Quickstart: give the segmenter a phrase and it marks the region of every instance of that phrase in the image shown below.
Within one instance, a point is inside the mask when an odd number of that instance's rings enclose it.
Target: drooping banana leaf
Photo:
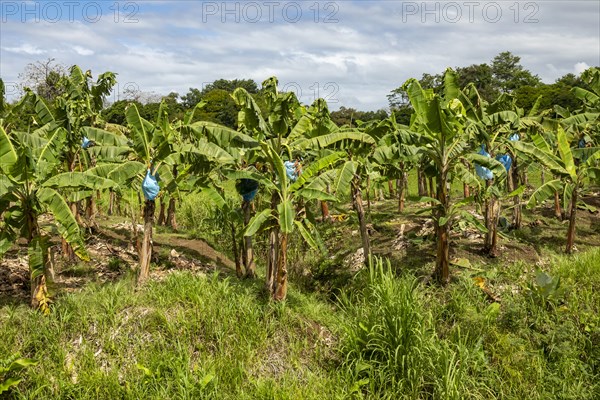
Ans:
[[[45,187],[41,187],[37,192],[37,196],[40,201],[54,217],[60,235],[72,246],[75,253],[80,259],[88,261],[89,259],[78,225],[69,207],[61,195],[53,189]]]

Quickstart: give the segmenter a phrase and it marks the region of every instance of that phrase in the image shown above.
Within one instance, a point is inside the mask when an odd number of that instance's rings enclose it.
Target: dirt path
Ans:
[[[176,251],[188,253],[188,254],[198,256],[201,261],[209,263],[214,262],[217,266],[226,268],[235,271],[235,263],[232,261],[225,255],[217,251],[204,241],[199,239],[190,240],[180,235],[163,235],[159,234],[154,236],[154,243],[156,247],[170,247],[175,249]]]
[[[187,239],[183,234],[165,233],[159,233],[155,231],[153,233],[154,251],[158,252],[165,248],[168,250],[173,249],[180,253],[183,253],[196,258],[201,262],[207,264],[213,264],[217,267],[235,271],[235,263],[226,256],[213,248],[207,243],[200,239]],[[128,223],[119,223],[115,225],[106,225],[102,226],[102,234],[125,243],[129,243],[131,235],[131,225]]]
[[[103,282],[116,280],[127,270],[137,263],[137,255],[132,245],[130,229],[119,224],[111,226],[107,224],[101,227],[100,231],[88,238],[86,245],[92,261],[84,267],[76,265],[62,265],[59,257],[55,260],[60,263],[56,266],[55,287],[62,291],[68,292],[78,290],[88,282],[93,281]],[[206,273],[217,270],[226,275],[235,275],[235,264],[225,255],[217,251],[204,241],[187,239],[183,234],[163,233],[154,233],[154,253],[166,256],[170,264],[169,269],[159,268],[152,271],[151,276],[156,279],[160,279],[175,269]],[[22,244],[6,254],[0,260],[0,304],[27,304],[29,300],[29,272],[26,248]],[[56,251],[59,245],[57,241],[54,245]],[[179,255],[173,256],[172,249]]]

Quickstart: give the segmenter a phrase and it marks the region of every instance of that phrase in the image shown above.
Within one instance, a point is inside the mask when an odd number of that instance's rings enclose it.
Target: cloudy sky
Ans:
[[[436,2],[381,0],[359,1],[294,1],[276,0],[231,2],[219,1],[17,1],[1,0],[0,5],[0,76],[7,84],[10,98],[19,75],[28,63],[54,58],[63,65],[77,64],[97,74],[108,70],[118,73],[119,84],[112,100],[116,100],[127,86],[164,95],[173,91],[184,94],[192,87],[198,88],[217,79],[251,78],[259,83],[273,75],[279,78],[281,88],[295,91],[304,102],[310,103],[317,97],[326,98],[333,110],[343,106],[366,110],[386,108],[386,95],[409,78],[442,71],[446,68],[488,62],[501,51],[509,51],[521,57],[521,63],[548,84],[567,73],[579,73],[587,67],[600,65],[600,1],[446,1]]]

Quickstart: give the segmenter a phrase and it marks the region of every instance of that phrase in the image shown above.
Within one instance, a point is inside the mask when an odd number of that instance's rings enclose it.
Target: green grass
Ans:
[[[397,265],[387,268],[383,262],[359,273],[333,303],[298,291],[293,284],[287,302],[278,305],[267,300],[261,282],[176,272],[135,292],[130,278],[104,285],[90,283],[78,292],[59,296],[49,317],[29,309],[25,304],[0,308],[0,360],[17,355],[40,361],[19,374],[24,379],[6,398],[83,399],[166,399],[296,399],[363,398],[378,399],[595,399],[600,397],[600,257],[600,248],[572,257],[557,257],[542,268],[566,290],[549,296],[534,295],[542,290],[535,282],[535,267],[520,262],[481,270],[457,270],[455,280],[446,289],[427,285],[409,271],[396,276]],[[500,296],[501,303],[491,302],[473,280],[480,276],[487,287]]]
[[[458,274],[454,283],[444,289],[423,286],[410,273],[398,278],[381,264],[364,274],[360,287],[363,291],[350,291],[340,300],[346,317],[344,321],[345,334],[342,349],[346,369],[372,398],[409,399],[433,398],[446,399],[595,399],[600,397],[600,296],[597,291],[600,275],[600,249],[572,258],[561,257],[555,261],[550,273],[561,279],[561,287],[567,290],[565,295],[555,299],[543,301],[533,293],[542,290],[536,286],[531,268],[521,263],[514,264],[503,270],[489,271],[494,278],[485,280],[486,286],[501,294],[501,303],[491,302],[473,281],[470,273]]]
[[[325,370],[334,354],[325,340],[333,335],[328,329],[335,325],[331,306],[317,301],[312,297],[293,292],[286,304],[272,304],[264,299],[258,282],[234,282],[217,276],[194,276],[184,273],[171,274],[164,282],[153,282],[136,293],[128,280],[103,286],[91,284],[79,293],[65,295],[57,299],[52,314],[46,317],[23,306],[0,309],[1,332],[0,354],[16,354],[27,355],[41,362],[25,373],[25,380],[13,394],[13,398],[141,399],[177,399],[220,398],[224,399],[287,398],[294,399],[331,397],[339,388],[337,376]]]
[[[95,272],[87,263],[76,264],[63,271],[63,275],[90,280],[79,292],[59,294],[49,317],[16,302],[0,307],[0,363],[18,357],[36,359],[38,363],[16,373],[24,379],[6,396],[10,399],[347,399],[600,399],[600,251],[593,217],[577,227],[581,253],[569,257],[561,256],[566,226],[553,219],[541,216],[538,210],[524,213],[525,222],[541,219],[546,225],[525,226],[501,241],[508,247],[497,260],[485,259],[457,239],[456,255],[471,259],[471,267],[452,266],[453,282],[444,288],[429,285],[424,278],[432,272],[432,239],[416,243],[407,254],[388,254],[390,242],[402,222],[419,224],[418,205],[410,201],[404,214],[397,213],[395,201],[375,202],[368,217],[376,232],[372,237],[376,254],[390,255],[390,267],[383,262],[352,277],[342,260],[361,246],[354,213],[344,204],[331,212],[349,214],[347,222],[318,225],[331,253],[323,258],[294,237],[288,251],[291,285],[287,301],[281,305],[269,302],[260,282],[213,275],[173,272],[165,279],[134,291],[131,274],[125,273],[119,282],[102,284],[94,282]],[[219,216],[202,193],[184,197],[177,214],[183,233],[206,239],[221,251],[229,252],[229,237]],[[266,235],[254,237],[260,273],[264,270]],[[558,290],[535,283],[538,269],[560,282]],[[126,271],[130,267],[116,258],[107,260],[110,271]],[[501,299],[492,301],[475,282],[479,282]],[[156,239],[174,234],[167,228],[157,230]],[[416,194],[416,176],[410,175],[410,195]],[[454,184],[453,190],[459,198],[463,187]],[[526,250],[537,261],[522,257]],[[232,187],[226,193],[236,202]],[[160,258],[166,264],[168,247]],[[532,172],[531,181],[540,178]]]

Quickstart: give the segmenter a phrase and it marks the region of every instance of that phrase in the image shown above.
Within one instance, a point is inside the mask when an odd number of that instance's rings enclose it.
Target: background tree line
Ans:
[[[485,101],[492,101],[502,93],[510,93],[515,97],[517,106],[527,112],[531,110],[537,99],[541,96],[538,106],[543,110],[556,105],[571,111],[581,105],[571,90],[574,86],[590,90],[581,78],[572,73],[564,75],[551,84],[544,84],[539,77],[521,65],[521,58],[508,51],[504,51],[495,56],[490,63],[476,64],[464,67],[455,67],[459,86],[463,90],[471,81]],[[237,110],[231,95],[235,89],[242,88],[253,95],[262,110],[266,107],[264,91],[253,79],[219,79],[200,88],[190,87],[187,93],[183,94],[172,92],[166,95],[159,95],[138,90],[126,90],[122,99],[106,105],[101,115],[109,123],[124,124],[125,107],[130,103],[136,104],[142,118],[151,119],[157,114],[161,101],[165,103],[170,120],[180,119],[200,102],[206,103],[204,107],[195,112],[193,121],[207,121],[217,123],[236,129],[237,117]],[[361,122],[386,120],[393,113],[398,123],[409,125],[414,111],[408,100],[408,94],[400,86],[390,91],[388,97],[389,109],[370,110],[366,111],[343,106],[336,111],[331,111],[331,119],[339,126],[356,127]],[[29,64],[19,76],[23,87],[28,87],[48,101],[61,94],[58,82],[66,73],[66,67],[50,59]],[[437,74],[423,73],[419,83],[425,89],[433,89],[436,93],[442,89],[443,71]]]
[[[458,78],[459,89],[464,89],[469,83],[473,83],[478,92],[485,101],[491,102],[502,93],[510,93],[515,97],[517,106],[528,112],[532,109],[537,99],[541,96],[538,106],[542,109],[550,108],[555,104],[571,111],[580,106],[580,102],[570,89],[574,87],[581,87],[590,90],[589,86],[579,77],[569,73],[557,79],[555,83],[549,84],[543,83],[539,77],[523,67],[520,63],[521,58],[507,51],[498,54],[489,64],[485,63],[455,68]],[[401,86],[391,91],[388,97],[390,111],[394,113],[399,123],[409,124],[413,110],[408,100],[408,96]],[[443,72],[432,75],[424,72],[419,82],[424,89],[433,89],[437,93],[441,91],[443,80]]]

